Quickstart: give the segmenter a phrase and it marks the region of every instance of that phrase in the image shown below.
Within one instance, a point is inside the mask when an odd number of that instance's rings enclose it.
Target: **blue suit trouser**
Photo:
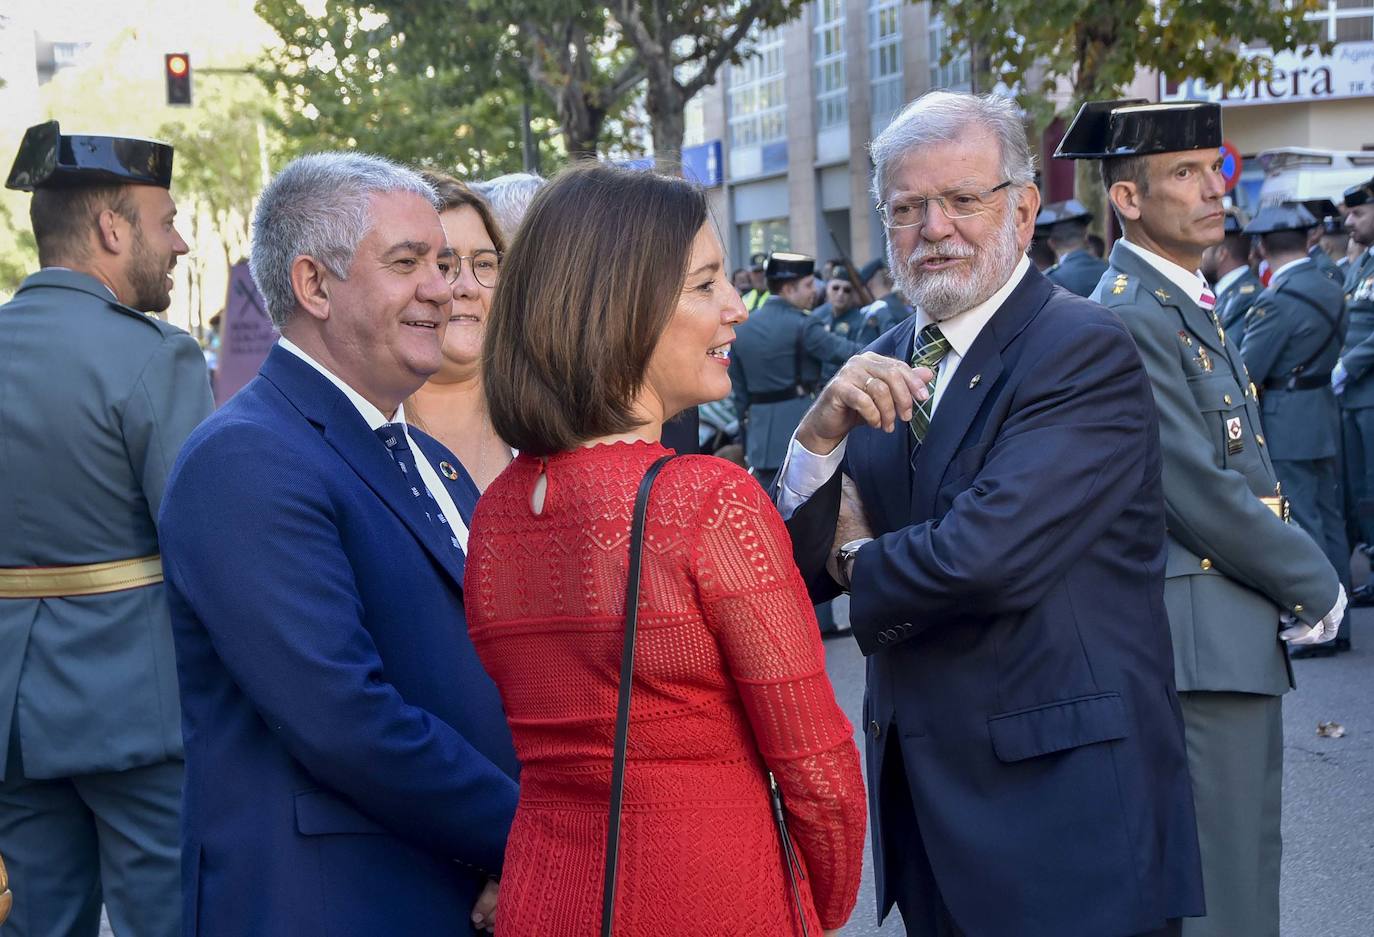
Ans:
[[[184,762],[177,760],[120,771],[41,780],[24,778],[17,739],[11,739],[7,777],[0,785],[0,850],[9,872],[14,908],[2,931],[6,937],[97,937],[102,903],[106,906],[114,933],[136,937],[180,937],[180,817]]]

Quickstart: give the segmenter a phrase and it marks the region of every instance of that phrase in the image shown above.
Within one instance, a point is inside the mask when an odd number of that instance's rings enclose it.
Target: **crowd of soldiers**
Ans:
[[[1201,271],[1215,293],[1215,313],[1226,342],[1239,349],[1255,396],[1260,397],[1265,439],[1293,521],[1310,533],[1347,581],[1352,548],[1374,556],[1374,250],[1374,181],[1346,189],[1339,207],[1332,198],[1269,205],[1252,218],[1236,206],[1226,208],[1225,239],[1204,252]],[[766,487],[775,479],[797,424],[839,366],[915,310],[895,288],[885,260],[877,257],[858,271],[844,259],[831,260],[819,271],[813,259],[799,253],[756,254],[733,278],[752,316],[739,329],[730,365],[741,458]],[[1028,252],[1032,261],[1055,285],[1081,296],[1092,296],[1109,270],[1103,239],[1088,229],[1094,217],[1076,198],[1044,205],[1036,219],[1036,236]],[[1351,649],[1348,615],[1335,642],[1293,649],[1293,657],[1331,656]],[[1374,581],[1353,588],[1344,581],[1354,607],[1374,606]]]

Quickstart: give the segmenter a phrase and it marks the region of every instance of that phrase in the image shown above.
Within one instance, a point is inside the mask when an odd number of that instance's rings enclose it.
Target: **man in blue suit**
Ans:
[[[1148,380],[1127,330],[1100,306],[1053,287],[1025,258],[1039,201],[1021,117],[1010,100],[933,91],[911,105],[873,142],[874,190],[889,236],[890,267],[919,312],[843,367],[801,422],[780,477],[779,499],[800,565],[818,599],[849,588],[853,634],[869,661],[865,714],[878,914],[899,906],[909,935],[924,937],[1110,937],[1177,933],[1178,918],[1203,912],[1195,823],[1163,596],[1165,538],[1158,431]]]
[[[404,422],[402,401],[437,370],[457,259],[445,242],[429,186],[411,172],[379,158],[327,153],[295,160],[266,187],[255,214],[252,270],[283,337],[252,382],[190,437],[173,472],[162,512],[163,546],[183,704],[186,757],[183,845],[183,918],[186,937],[330,937],[467,933],[475,917],[488,926],[516,795],[516,761],[499,698],[467,639],[461,591],[467,526],[477,492],[453,454]]]

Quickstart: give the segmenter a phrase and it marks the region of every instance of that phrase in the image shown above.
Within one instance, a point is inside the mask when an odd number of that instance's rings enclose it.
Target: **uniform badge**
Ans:
[[[1213,362],[1205,348],[1199,347],[1196,360],[1204,372],[1212,372],[1214,367]]]
[[[1186,346],[1191,347],[1193,343],[1190,335],[1184,330],[1179,330],[1177,334],[1180,339]]]
[[[1226,420],[1227,455],[1234,455],[1243,451],[1243,431],[1240,417],[1234,417]]]
[[[1112,291],[1114,295],[1118,295],[1124,292],[1128,282],[1128,276],[1125,274],[1118,274],[1115,281]]]
[[[1239,293],[1243,295],[1249,295],[1255,291],[1255,286],[1252,284],[1246,284],[1239,287]]]
[[[459,476],[455,468],[448,461],[440,461],[439,468],[442,474],[450,481],[456,481]]]
[[[1170,296],[1163,288],[1154,290],[1154,295],[1162,302],[1169,302]]]
[[[834,325],[833,330],[836,334],[844,335],[848,334],[850,330],[850,327],[848,323],[839,323]]]

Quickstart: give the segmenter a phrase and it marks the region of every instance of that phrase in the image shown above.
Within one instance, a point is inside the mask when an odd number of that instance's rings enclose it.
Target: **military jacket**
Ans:
[[[1253,271],[1246,266],[1237,279],[1230,283],[1225,291],[1217,296],[1216,313],[1226,334],[1227,341],[1239,347],[1243,337],[1245,325],[1245,315],[1257,300],[1264,287],[1263,283]]]
[[[1308,255],[1314,262],[1319,272],[1338,285],[1343,285],[1344,274],[1333,258],[1317,244],[1308,250]]]
[[[207,369],[199,344],[184,331],[120,304],[96,278],[54,267],[28,277],[10,302],[0,308],[0,568],[81,565],[148,556],[159,552],[156,519],[169,471],[184,440],[213,407]],[[126,769],[182,756],[177,676],[164,586],[160,583],[104,594],[52,599],[0,598],[0,738],[7,738],[16,721],[25,774],[31,780]],[[7,770],[4,747],[0,745],[0,776]]]
[[[1080,296],[1091,296],[1108,264],[1082,248],[1070,253],[1046,272],[1047,277],[1056,284]]]
[[[1341,405],[1347,408],[1374,407],[1374,249],[1368,249],[1355,260],[1346,271],[1344,287],[1348,325],[1341,361],[1349,376],[1345,389],[1341,396]]]
[[[1311,625],[1333,608],[1340,586],[1335,572],[1315,542],[1298,527],[1286,524],[1261,498],[1276,495],[1278,484],[1263,433],[1257,393],[1233,343],[1228,341],[1217,317],[1203,309],[1123,242],[1113,248],[1110,267],[1092,297],[1114,311],[1132,332],[1148,372],[1159,413],[1168,546],[1165,601],[1172,634],[1178,689],[1280,694],[1292,686],[1287,654],[1278,636],[1280,615],[1286,611]]]
[[[731,351],[729,368],[736,410],[742,420],[748,466],[764,471],[781,467],[793,433],[820,389],[822,363],[841,364],[862,350],[862,345],[829,331],[818,317],[796,307],[774,295],[736,329],[736,339]]]
[[[1244,364],[1261,393],[1262,421],[1272,459],[1309,460],[1339,456],[1339,407],[1330,383],[1330,373],[1339,357],[1344,330],[1344,301],[1340,288],[1326,276],[1314,262],[1307,260],[1288,270],[1261,295],[1247,314],[1241,351]],[[1298,379],[1320,383],[1315,387],[1298,387]]]
[[[836,316],[830,303],[824,304],[813,311],[813,315],[832,333],[864,347],[869,345],[895,324],[890,317],[887,304],[880,301],[864,306],[855,306]],[[827,361],[822,363],[821,375],[822,381],[829,381],[843,364]]]

